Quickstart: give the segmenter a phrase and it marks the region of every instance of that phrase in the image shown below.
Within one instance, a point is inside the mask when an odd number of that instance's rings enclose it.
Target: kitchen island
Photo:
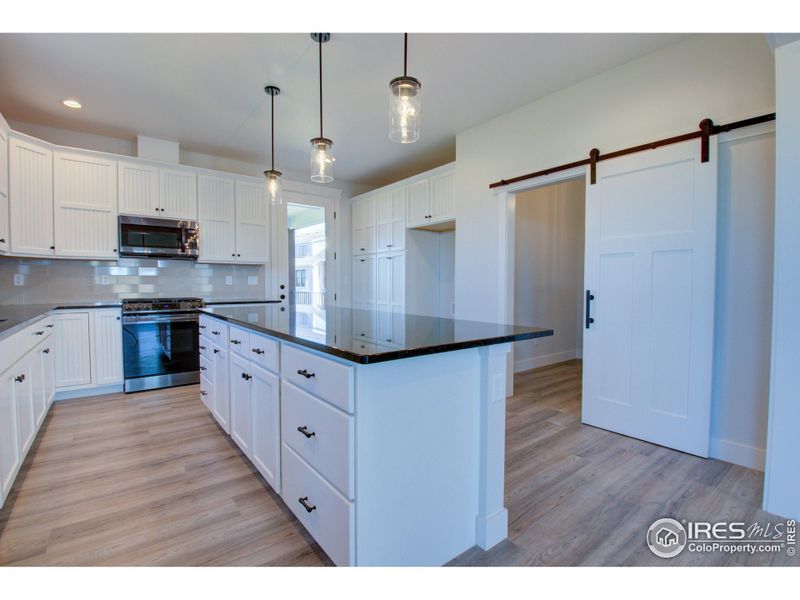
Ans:
[[[337,565],[441,565],[473,546],[488,549],[507,537],[508,515],[503,505],[506,361],[511,342],[552,335],[547,329],[341,308],[307,311],[307,307],[265,305],[206,308],[200,311],[201,398],[223,428]],[[395,319],[393,330],[402,332],[399,338],[380,343],[363,335],[363,322]]]

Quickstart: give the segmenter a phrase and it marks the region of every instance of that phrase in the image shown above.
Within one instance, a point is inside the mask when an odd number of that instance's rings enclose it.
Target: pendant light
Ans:
[[[271,169],[264,172],[266,187],[266,192],[272,206],[278,206],[283,202],[282,193],[281,172],[275,169],[275,163],[274,159],[275,155],[274,142],[274,97],[280,94],[280,89],[275,86],[269,85],[265,87],[265,91],[271,98]]]
[[[413,143],[419,139],[421,110],[420,97],[421,84],[419,80],[407,75],[408,33],[404,33],[404,56],[403,75],[390,81],[391,94],[390,99],[390,126],[389,137],[391,141],[404,144]]]
[[[334,181],[333,172],[333,166],[334,158],[331,152],[331,148],[333,144],[332,140],[324,137],[323,132],[323,111],[322,88],[322,45],[330,40],[330,33],[312,33],[311,36],[314,41],[318,43],[319,49],[319,93],[320,135],[310,140],[311,144],[310,171],[312,180],[319,183],[328,183]]]

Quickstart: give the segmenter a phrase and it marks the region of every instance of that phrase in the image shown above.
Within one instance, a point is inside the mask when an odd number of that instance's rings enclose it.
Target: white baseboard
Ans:
[[[60,401],[106,394],[119,393],[123,391],[123,384],[114,384],[108,385],[92,387],[68,388],[57,389],[55,396],[55,401]]]
[[[752,469],[763,471],[765,463],[765,449],[755,447],[727,440],[716,438],[711,438],[709,455],[713,458],[721,460]]]
[[[571,349],[566,351],[544,355],[515,360],[514,367],[514,373],[541,367],[577,358],[577,353],[575,349]]]

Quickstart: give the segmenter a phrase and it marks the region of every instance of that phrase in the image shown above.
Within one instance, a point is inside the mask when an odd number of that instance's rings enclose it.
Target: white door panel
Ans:
[[[595,296],[590,304],[593,321],[584,333],[583,422],[701,456],[708,456],[714,309],[716,218],[716,142],[711,140],[710,162],[700,163],[700,143],[695,140],[602,162],[597,166],[597,184],[587,184],[585,286]]]

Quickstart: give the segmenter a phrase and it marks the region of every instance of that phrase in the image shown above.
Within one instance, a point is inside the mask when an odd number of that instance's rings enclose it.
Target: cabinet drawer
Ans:
[[[213,385],[210,380],[206,376],[204,372],[200,379],[200,396],[202,402],[206,407],[210,412],[213,408]]]
[[[199,368],[202,376],[206,377],[211,381],[213,381],[212,373],[213,373],[211,360],[202,355],[201,354],[199,361]]]
[[[228,325],[222,321],[203,316],[201,316],[199,325],[200,329],[200,334],[211,339],[212,342],[228,350],[228,342],[229,338]]]
[[[354,564],[354,505],[346,499],[321,477],[289,447],[284,443],[282,455],[283,500],[337,566],[349,566]]]
[[[251,358],[250,345],[250,334],[249,330],[244,329],[231,325],[229,328],[229,338],[230,350],[248,360]]]
[[[23,354],[31,349],[44,339],[51,335],[54,326],[54,322],[51,316],[46,317],[27,327],[19,334],[14,336],[17,341],[15,345],[20,354]]]
[[[281,387],[281,439],[341,492],[349,498],[354,498],[354,418],[301,390],[284,380]]]
[[[325,400],[349,413],[353,413],[353,406],[354,368],[296,348],[287,344],[281,344],[281,373],[283,377],[299,387]]]
[[[275,373],[279,373],[279,359],[280,347],[279,343],[275,340],[262,335],[250,332],[249,340],[250,352],[250,360],[255,364]]]
[[[212,352],[212,342],[209,338],[202,334],[199,338],[199,351],[201,356],[206,358],[210,360]]]

